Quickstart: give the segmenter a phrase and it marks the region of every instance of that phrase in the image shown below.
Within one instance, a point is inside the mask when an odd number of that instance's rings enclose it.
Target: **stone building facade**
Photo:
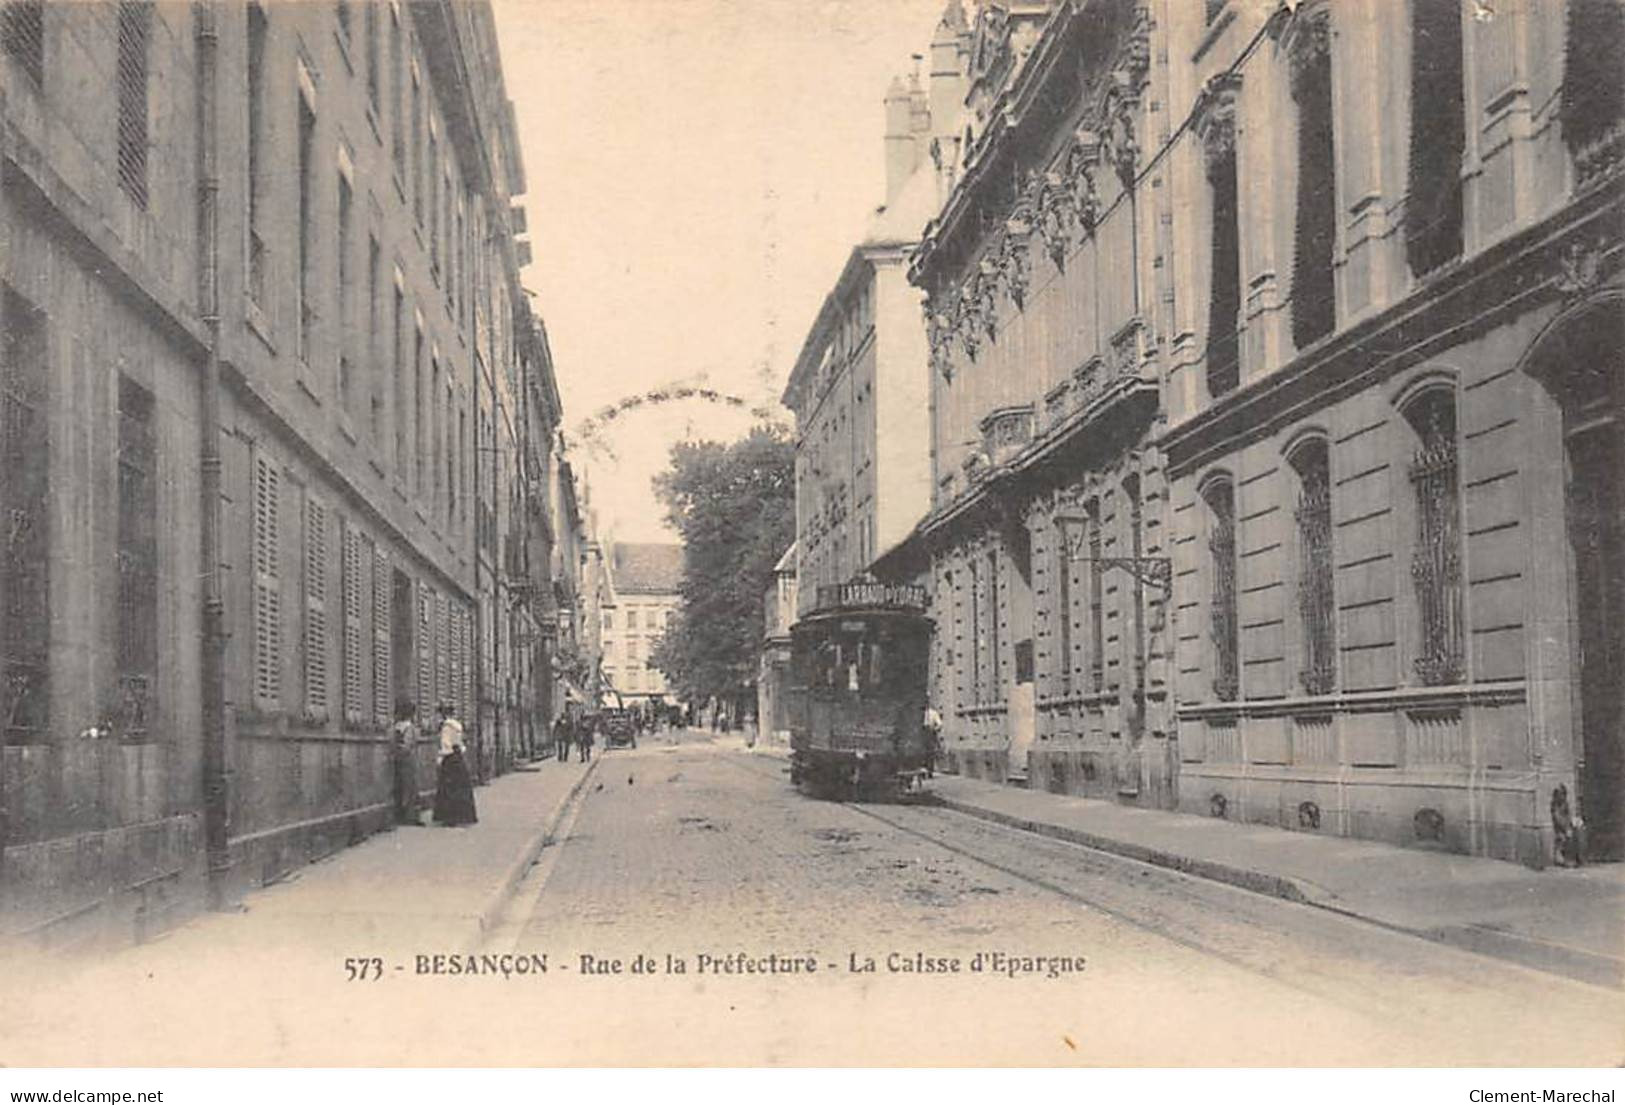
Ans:
[[[1148,156],[1167,129],[1166,68],[1152,12],[1136,3],[985,4],[974,27],[964,128],[948,200],[916,252],[911,276],[928,294],[925,320],[931,347],[933,506],[920,531],[932,563],[933,697],[943,715],[948,766],[973,775],[1163,807],[1175,803],[1172,638],[1167,589],[1167,490],[1163,458],[1155,445],[1161,376],[1181,329],[1168,283],[1166,229],[1176,212],[1166,168]]]
[[[475,3],[246,3],[57,5],[25,1],[0,4],[0,372],[5,399],[6,512],[16,523],[0,571],[5,676],[0,933],[67,942],[98,931],[152,931],[211,897],[218,902],[390,824],[390,720],[404,700],[427,722],[436,701],[449,701],[470,726],[484,776],[512,760],[512,722],[477,709],[480,684],[503,686],[514,674],[502,641],[499,547],[516,518],[509,512],[520,372],[546,364],[520,353],[531,324],[519,284],[511,198],[525,189],[488,6]],[[426,737],[416,765],[427,787],[435,761]]]
[[[1180,60],[1167,99],[1192,110],[1190,136],[1166,157],[1199,217],[1173,226],[1174,263],[1200,304],[1196,344],[1168,365],[1165,432],[1178,608],[1180,808],[1242,820],[1546,863],[1561,805],[1586,821],[1593,857],[1621,856],[1621,619],[1622,431],[1621,166],[1625,9],[1581,0],[1478,10],[1471,4],[1303,3],[1279,14],[1234,3],[1168,15],[1168,54]]]
[[[967,118],[950,196],[914,258],[913,277],[930,295],[935,504],[921,531],[934,565],[935,697],[945,708],[948,758],[962,771],[1226,818],[1544,863],[1554,856],[1554,827],[1581,818],[1579,851],[1616,859],[1621,849],[1621,458],[1621,168],[1625,10],[1602,0],[1494,11],[1465,3],[1058,3],[984,4],[975,30]]]

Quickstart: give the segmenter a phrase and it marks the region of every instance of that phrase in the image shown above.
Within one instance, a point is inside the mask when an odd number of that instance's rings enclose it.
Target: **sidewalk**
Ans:
[[[236,955],[274,964],[269,952],[286,951],[303,955],[375,955],[422,950],[457,952],[475,947],[553,833],[570,798],[585,785],[599,761],[562,764],[550,759],[526,766],[474,791],[480,822],[469,827],[437,828],[425,812],[423,827],[397,827],[291,873],[287,879],[250,893],[236,910],[204,914],[150,942],[114,953],[91,965],[71,958],[43,957],[22,964],[43,988],[57,988],[76,975],[75,984],[105,985],[91,977],[110,971],[171,970],[180,963],[231,962]]]
[[[1396,930],[1594,984],[1625,989],[1625,865],[1536,871],[1513,863],[1138,808],[939,774],[930,786],[939,803],[958,812],[1359,918]]]

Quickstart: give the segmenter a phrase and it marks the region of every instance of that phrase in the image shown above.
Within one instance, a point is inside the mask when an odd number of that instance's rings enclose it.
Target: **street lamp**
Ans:
[[[1109,568],[1119,568],[1126,571],[1139,583],[1158,588],[1166,596],[1171,592],[1172,564],[1170,557],[1123,556],[1099,557],[1080,555],[1084,539],[1084,524],[1090,520],[1086,515],[1058,513],[1051,518],[1068,535],[1067,542],[1070,561],[1096,564],[1102,571]]]

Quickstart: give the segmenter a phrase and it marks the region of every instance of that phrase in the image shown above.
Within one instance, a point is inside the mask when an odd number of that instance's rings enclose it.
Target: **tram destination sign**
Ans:
[[[819,585],[817,593],[817,606],[822,609],[854,607],[897,607],[922,610],[926,607],[926,593],[924,587],[916,584],[895,584],[861,580],[838,584]]]

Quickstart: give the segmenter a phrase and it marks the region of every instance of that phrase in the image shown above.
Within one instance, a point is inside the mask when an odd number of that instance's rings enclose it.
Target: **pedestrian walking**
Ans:
[[[434,820],[443,826],[459,826],[478,822],[471,779],[466,761],[467,749],[463,726],[453,715],[452,707],[445,702],[438,707],[441,720],[438,777],[434,808]]]
[[[415,759],[419,733],[415,718],[416,708],[413,702],[403,698],[396,705],[392,749],[395,817],[398,824],[420,826],[420,807]]]
[[[570,714],[567,710],[558,719],[555,724],[554,733],[555,755],[559,762],[567,762],[570,750],[574,742],[573,722]]]
[[[587,762],[591,758],[594,741],[594,730],[597,724],[593,718],[584,719],[577,734],[577,740],[580,762]]]

